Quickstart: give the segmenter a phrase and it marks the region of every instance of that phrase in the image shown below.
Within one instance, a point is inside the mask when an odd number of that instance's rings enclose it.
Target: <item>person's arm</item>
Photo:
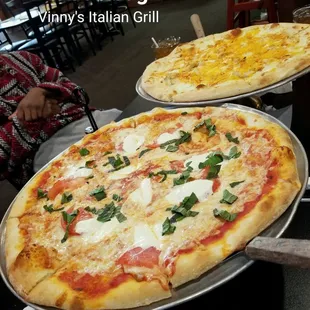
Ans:
[[[1,124],[0,129],[0,180],[3,180],[8,178],[9,172],[8,168],[10,156],[11,156],[12,128],[12,122],[8,122],[4,124]]]
[[[75,99],[72,95],[75,88],[77,88],[77,85],[64,76],[62,72],[57,69],[48,66],[44,64],[40,57],[34,54],[27,52],[23,51],[19,52],[26,60],[30,62],[35,69],[39,80],[37,87],[45,89],[52,92],[52,97],[54,93],[58,97],[60,101],[68,100],[69,98],[75,101]]]

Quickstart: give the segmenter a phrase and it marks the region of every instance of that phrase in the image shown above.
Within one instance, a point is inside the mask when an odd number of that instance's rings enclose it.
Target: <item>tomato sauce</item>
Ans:
[[[212,189],[213,193],[217,192],[221,184],[220,180],[218,179],[220,178],[216,178],[215,180],[214,178]]]
[[[78,214],[69,226],[69,227],[68,231],[70,236],[75,235],[79,235],[75,230],[75,228],[78,222],[88,219],[92,218],[93,217],[92,214],[86,211],[82,208],[77,209],[79,210]],[[67,226],[67,222],[64,221],[63,217],[61,217],[61,225],[64,231],[66,231]],[[72,213],[74,209],[73,207],[72,207],[67,210],[67,211],[68,214]]]
[[[68,179],[60,180],[55,183],[49,191],[48,194],[49,199],[55,199],[57,195],[63,192],[67,189],[71,189],[72,190],[77,188],[81,186],[85,183],[85,178],[73,178],[75,179],[70,178]]]
[[[158,266],[159,264],[159,259],[160,251],[155,248],[156,247],[152,247],[145,249],[140,248],[142,247],[137,247],[125,253],[118,259],[117,263],[121,265],[130,266],[144,267],[152,269],[154,266]]]
[[[131,276],[127,274],[122,273],[117,275],[90,275],[89,273],[81,274],[75,271],[66,271],[57,276],[60,280],[68,284],[73,290],[78,291],[85,293],[89,296],[93,297],[107,293],[110,290],[117,287],[131,278]]]
[[[278,176],[277,163],[275,160],[271,165],[268,171],[267,176],[267,180],[264,185],[261,192],[254,200],[244,203],[244,208],[242,212],[238,213],[237,219],[235,221],[231,222],[226,222],[218,229],[218,233],[216,235],[210,236],[201,240],[202,245],[207,245],[211,243],[215,242],[222,238],[226,232],[234,226],[238,221],[241,218],[247,214],[254,208],[264,195],[268,194],[273,188],[276,183],[278,179]]]

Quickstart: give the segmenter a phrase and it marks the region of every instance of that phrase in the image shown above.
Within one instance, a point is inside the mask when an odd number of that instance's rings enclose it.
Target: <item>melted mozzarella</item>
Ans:
[[[76,224],[76,228],[75,229],[77,233],[81,234],[81,238],[85,240],[84,241],[93,243],[98,242],[108,235],[112,233],[113,230],[120,225],[121,225],[117,220],[115,217],[112,220],[104,223],[98,221],[94,218],[81,221]]]
[[[66,174],[66,178],[68,177],[72,177],[76,178],[81,177],[88,177],[92,175],[92,169],[84,167],[81,167],[69,166]]]
[[[179,139],[180,137],[180,131],[178,130],[176,131],[175,132],[171,134],[172,133],[164,133],[160,135],[157,139],[157,143],[159,144],[162,144],[168,141],[175,139]]]
[[[152,190],[151,180],[148,178],[146,178],[140,183],[140,187],[130,194],[129,198],[134,202],[144,206],[147,206],[152,200],[153,191]]]
[[[125,152],[130,154],[136,152],[139,147],[143,144],[145,140],[144,136],[141,136],[132,134],[125,137],[125,138],[123,141],[123,149]]]
[[[205,162],[209,154],[210,153],[204,153],[206,154],[195,155],[188,159],[184,162],[184,167],[186,168],[188,163],[190,163],[190,167],[192,167],[194,171],[200,170],[199,167],[199,163]]]
[[[134,246],[137,247],[142,247],[140,248],[146,249],[150,247],[160,248],[160,244],[158,239],[156,237],[155,233],[151,230],[147,224],[138,224],[134,229]]]
[[[200,202],[205,201],[212,192],[212,190],[213,182],[209,180],[194,180],[196,181],[189,182],[182,185],[176,186],[173,189],[166,197],[167,201],[172,204],[177,204],[183,201],[184,198],[191,195],[194,192]]]
[[[121,179],[126,177],[130,174],[136,170],[136,167],[132,165],[130,166],[129,166],[114,172],[111,172],[108,178],[111,180],[116,180]]]

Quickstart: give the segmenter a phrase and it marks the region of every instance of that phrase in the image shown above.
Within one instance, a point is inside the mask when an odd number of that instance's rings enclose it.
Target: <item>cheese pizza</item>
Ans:
[[[5,247],[7,272],[13,288],[26,300],[33,303],[64,309],[117,309],[141,306],[170,297],[172,289],[199,276],[218,264],[231,254],[243,248],[246,243],[262,231],[282,214],[292,202],[301,187],[296,166],[296,161],[290,137],[283,128],[254,113],[215,107],[168,110],[157,108],[117,123],[111,123],[86,136],[55,159],[29,182],[19,194],[12,206],[6,224]]]
[[[150,95],[159,100],[177,102],[186,102],[216,99],[243,94],[266,87],[291,76],[310,66],[310,24],[298,24],[282,23],[280,24],[269,24],[236,29],[217,34],[207,36],[179,46],[169,55],[153,62],[145,70],[142,77],[142,88]]]

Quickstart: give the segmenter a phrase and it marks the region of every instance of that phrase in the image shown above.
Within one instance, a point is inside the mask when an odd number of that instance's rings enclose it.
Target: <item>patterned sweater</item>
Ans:
[[[58,70],[46,66],[38,56],[25,52],[11,52],[13,53],[0,54],[0,180],[7,179],[18,188],[21,188],[30,178],[33,174],[33,160],[36,152],[40,145],[60,129],[69,123],[80,118],[85,115],[83,107],[78,103],[79,101],[73,94],[73,90],[78,86],[69,80]],[[16,109],[19,103],[29,91],[33,87],[40,87],[45,89],[57,91],[61,96],[60,104],[61,112],[47,119],[41,119],[29,122],[20,122],[15,115],[12,121],[7,119]]]

